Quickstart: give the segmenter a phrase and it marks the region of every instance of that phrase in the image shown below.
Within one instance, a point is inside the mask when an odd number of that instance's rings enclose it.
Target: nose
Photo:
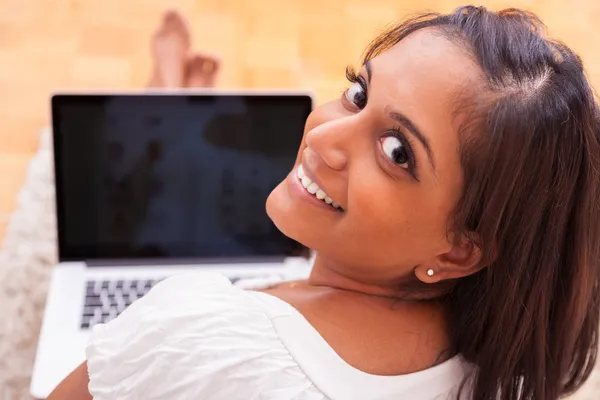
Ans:
[[[348,117],[328,121],[320,124],[309,131],[305,137],[305,142],[306,146],[319,155],[324,162],[333,170],[341,171],[345,169],[349,160],[349,147],[351,139],[351,133],[353,129]]]

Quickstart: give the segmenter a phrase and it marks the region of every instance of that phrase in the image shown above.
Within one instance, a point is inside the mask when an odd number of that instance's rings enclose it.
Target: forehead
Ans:
[[[390,91],[389,95],[397,95],[399,100],[410,94],[413,99],[431,100],[435,98],[445,105],[455,105],[460,95],[465,96],[468,89],[474,87],[481,73],[480,69],[470,55],[469,51],[447,39],[442,32],[435,28],[425,28],[411,34],[371,61],[379,82],[385,80],[384,84]]]

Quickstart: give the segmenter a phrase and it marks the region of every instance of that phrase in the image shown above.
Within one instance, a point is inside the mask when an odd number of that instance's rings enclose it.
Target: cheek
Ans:
[[[399,265],[414,266],[447,249],[446,230],[448,208],[439,196],[433,193],[424,193],[426,189],[409,182],[395,182],[386,177],[373,178],[372,172],[370,182],[361,181],[352,184],[349,189],[349,207],[353,210],[348,212],[346,231],[354,245],[348,244],[347,248],[361,248],[366,261],[380,265]]]

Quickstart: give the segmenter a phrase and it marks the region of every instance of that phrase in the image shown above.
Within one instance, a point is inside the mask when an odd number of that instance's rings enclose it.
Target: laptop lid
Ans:
[[[312,99],[308,94],[209,93],[155,93],[121,94],[57,94],[52,97],[52,105],[59,257],[59,261],[152,260],[159,262],[183,260],[255,259],[278,258],[306,254],[303,246],[280,233],[266,215],[265,202],[269,193],[288,174],[294,163],[306,119],[312,108]]]

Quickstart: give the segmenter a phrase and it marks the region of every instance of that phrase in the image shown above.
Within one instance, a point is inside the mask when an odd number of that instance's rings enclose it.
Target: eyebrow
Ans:
[[[389,112],[389,116],[401,124],[422,144],[425,149],[428,156],[429,161],[434,171],[435,171],[435,162],[433,153],[430,146],[429,141],[421,132],[411,120],[399,111],[394,110]],[[372,69],[370,60],[367,60],[364,64],[365,68],[367,72],[368,83],[371,84],[372,73]]]

